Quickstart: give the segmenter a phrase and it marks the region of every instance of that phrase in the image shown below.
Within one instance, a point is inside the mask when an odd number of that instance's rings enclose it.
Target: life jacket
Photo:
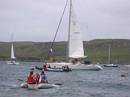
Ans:
[[[34,79],[34,75],[33,74],[29,74],[28,78],[27,79],[27,83],[30,84],[36,84],[36,80]]]

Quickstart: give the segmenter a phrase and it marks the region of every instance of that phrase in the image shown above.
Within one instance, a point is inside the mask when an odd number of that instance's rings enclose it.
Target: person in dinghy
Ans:
[[[31,69],[29,74],[27,78],[27,81],[21,84],[20,87],[22,88],[35,89],[47,89],[56,87],[60,87],[58,86],[62,84],[57,83],[59,84],[55,83],[57,84],[52,84],[48,83],[47,77],[44,71],[44,68],[39,75],[39,73],[35,73],[34,75],[34,69],[35,68]]]
[[[34,72],[34,68],[31,68],[29,74],[27,78],[27,84],[36,84],[37,83],[35,77]]]
[[[47,70],[47,66],[48,67],[46,63],[45,62],[42,66],[43,69],[46,70]]]
[[[47,77],[45,73],[44,68],[41,72],[40,76],[39,83],[48,83]]]

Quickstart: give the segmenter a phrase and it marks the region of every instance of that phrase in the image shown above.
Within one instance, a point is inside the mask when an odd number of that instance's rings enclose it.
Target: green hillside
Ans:
[[[111,47],[111,61],[112,63],[123,64],[130,64],[130,40],[121,40],[117,39],[119,40],[95,40],[89,41],[87,44],[85,41],[85,54],[89,56],[87,57],[94,62],[107,63],[108,61],[108,46],[110,43]]]
[[[84,44],[85,54],[87,56],[87,60],[89,60],[93,62],[94,63],[100,62],[101,63],[107,63],[108,61],[108,46],[110,43],[111,47],[111,61],[112,63],[125,64],[130,64],[130,40],[120,39],[99,39],[95,40],[89,41],[87,43],[85,40]],[[49,50],[50,46],[51,43],[47,42],[15,42],[14,44],[15,54],[18,60],[22,60],[27,61],[27,60],[34,61],[39,61],[44,58],[46,59],[49,56],[53,57],[57,60],[64,60],[67,54],[66,52],[67,50],[67,42],[58,42],[54,43],[53,50],[53,54],[52,52],[50,56],[49,54]],[[1,60],[5,60],[9,59],[10,53],[10,43],[6,42],[0,42],[0,58]]]

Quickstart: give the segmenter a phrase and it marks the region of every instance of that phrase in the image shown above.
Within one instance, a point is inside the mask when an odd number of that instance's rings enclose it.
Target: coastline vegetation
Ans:
[[[94,40],[88,41],[84,41],[84,45],[85,55],[87,56],[86,60],[88,60],[92,62],[93,63],[98,63],[96,62],[103,63],[108,63],[108,46],[111,45],[111,63],[118,64],[130,64],[130,40],[126,39],[96,39]],[[43,61],[43,59],[47,59],[49,55],[50,56],[52,57],[56,60],[65,60],[67,55],[67,42],[61,41],[63,42],[55,42],[53,47],[53,51],[50,55],[49,51],[51,43],[52,42],[14,42],[14,45],[15,55],[19,61]],[[8,60],[10,57],[10,43],[8,42],[0,42],[0,60]]]

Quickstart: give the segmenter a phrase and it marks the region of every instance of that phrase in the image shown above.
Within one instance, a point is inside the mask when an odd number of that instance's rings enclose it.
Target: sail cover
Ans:
[[[68,47],[69,45],[68,49],[69,53],[68,51],[68,57],[71,58],[81,58],[85,57],[84,54],[83,43],[81,33],[79,24],[77,20],[77,18],[74,12],[72,4],[71,3],[70,12],[70,21],[69,21],[70,23],[69,28],[68,42],[69,41]]]

